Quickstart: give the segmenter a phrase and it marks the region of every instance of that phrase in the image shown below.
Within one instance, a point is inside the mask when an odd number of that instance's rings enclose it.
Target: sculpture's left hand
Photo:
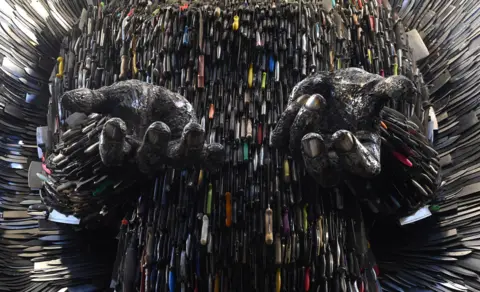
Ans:
[[[412,100],[416,92],[414,84],[404,76],[394,76],[386,78],[355,68],[347,68],[332,73],[323,72],[306,78],[294,87],[288,106],[280,118],[271,136],[271,145],[277,148],[289,149],[294,156],[303,157],[306,169],[320,184],[326,187],[337,184],[340,179],[341,174],[345,172],[364,177],[370,177],[378,174],[381,170],[380,157],[380,137],[379,132],[380,112],[389,100]]]

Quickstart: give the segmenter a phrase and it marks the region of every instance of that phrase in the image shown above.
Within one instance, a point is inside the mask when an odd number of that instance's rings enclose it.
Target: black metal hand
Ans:
[[[356,68],[349,68],[336,71],[332,73],[322,72],[306,78],[295,86],[291,95],[288,106],[280,118],[272,134],[271,143],[275,148],[289,148],[292,154],[297,157],[303,157],[308,172],[324,187],[332,186],[338,183],[343,170],[355,175],[370,177],[379,173],[381,168],[380,161],[380,144],[379,127],[380,112],[388,101],[395,99],[412,100],[416,92],[414,84],[407,78],[403,76],[394,76],[387,78]]]
[[[121,165],[127,157],[134,157],[141,171],[145,173],[152,173],[164,164],[170,165],[177,168],[182,168],[197,165],[202,165],[210,169],[216,169],[223,161],[223,145],[214,143],[205,145],[205,131],[197,121],[192,106],[184,97],[165,88],[136,80],[127,80],[96,90],[84,89],[78,89],[67,92],[61,97],[61,105],[67,110],[74,112],[94,113],[107,114],[113,116],[105,124],[101,133],[99,149],[101,158],[104,164],[108,166]]]

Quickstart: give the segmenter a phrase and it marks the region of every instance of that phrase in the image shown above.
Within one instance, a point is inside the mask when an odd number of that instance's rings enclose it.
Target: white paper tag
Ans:
[[[399,219],[399,222],[402,226],[416,222],[426,218],[432,215],[432,214],[429,209],[429,206],[427,205],[419,209],[413,214],[409,216],[404,217]]]
[[[416,29],[414,29],[406,33],[408,38],[408,44],[412,51],[412,56],[415,61],[418,61],[423,59],[429,55],[429,52],[420,35]]]
[[[54,210],[49,214],[48,219],[50,221],[60,223],[75,225],[79,225],[80,223],[80,219],[72,215],[65,215],[55,210]]]

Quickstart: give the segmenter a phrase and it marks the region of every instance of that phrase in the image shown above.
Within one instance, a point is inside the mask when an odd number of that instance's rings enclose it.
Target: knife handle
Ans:
[[[208,232],[209,223],[209,219],[207,215],[205,215],[204,214],[202,222],[203,221],[201,232],[201,237],[200,242],[202,245],[206,245],[207,244]]]
[[[276,289],[275,290],[276,292],[280,292],[281,290],[282,279],[280,269],[277,269],[276,274],[275,281],[275,285]]]
[[[226,202],[226,214],[225,225],[228,227],[230,227],[232,223],[232,209],[231,194],[230,192],[226,192],[225,196]]]
[[[132,70],[133,76],[131,77],[136,78],[138,72],[137,63],[137,55],[136,51],[133,52],[132,65]]]
[[[267,209],[265,212],[265,242],[267,245],[271,245],[273,242],[273,236],[272,217],[273,217],[272,214],[273,213],[269,205]]]
[[[128,247],[126,252],[125,259],[124,269],[123,270],[124,274],[123,287],[122,291],[127,292],[133,292],[134,290],[135,279],[136,271],[137,252],[136,248],[133,244],[132,246]]]
[[[46,205],[40,204],[33,204],[35,205],[31,205],[28,207],[28,211],[48,211],[48,207]]]
[[[128,68],[127,69],[128,62],[127,57],[126,55],[122,55],[121,58],[121,69],[119,77],[120,80],[124,80],[126,77],[127,72]]]
[[[56,75],[57,78],[63,78],[64,72],[64,58],[60,56],[60,57],[57,58],[58,66],[58,73]]]
[[[154,227],[149,227],[147,230],[147,237],[146,256],[146,264],[149,265],[153,262],[153,257],[155,238],[153,228]]]
[[[278,233],[276,234],[275,243],[275,264],[279,265],[282,264],[282,256],[281,243],[280,234]]]
[[[95,88],[100,88],[102,85],[102,78],[104,70],[103,68],[99,68],[97,67],[94,74],[94,80]]]
[[[198,65],[199,69],[198,70],[197,87],[200,88],[204,88],[205,79],[204,70],[204,56],[202,55],[201,54],[198,58]]]

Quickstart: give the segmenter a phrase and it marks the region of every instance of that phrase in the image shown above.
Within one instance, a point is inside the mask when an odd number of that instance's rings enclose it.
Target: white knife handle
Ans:
[[[208,240],[208,235],[209,219],[207,215],[203,215],[203,222],[201,232],[201,237],[200,242],[202,245],[206,245]]]

